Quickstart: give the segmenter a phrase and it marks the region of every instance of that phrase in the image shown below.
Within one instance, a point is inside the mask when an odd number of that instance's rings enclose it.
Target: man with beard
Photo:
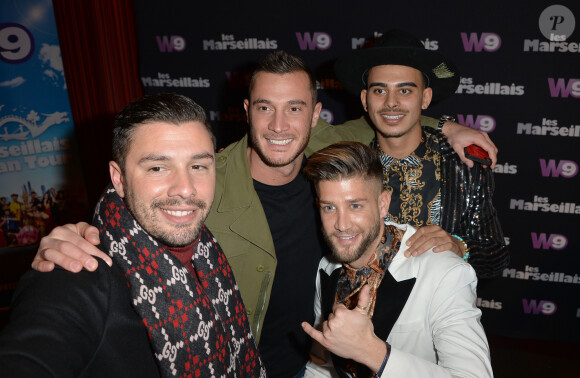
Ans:
[[[219,245],[204,224],[214,199],[215,177],[215,140],[203,109],[189,98],[175,94],[160,94],[146,97],[128,105],[114,119],[113,158],[109,166],[111,180],[96,208],[93,224],[99,229],[102,251],[110,253],[115,265],[100,264],[96,272],[83,271],[77,274],[58,269],[48,273],[31,272],[21,279],[13,302],[11,320],[0,336],[0,370],[5,377],[62,376],[209,376],[265,377],[265,370],[261,363],[249,325],[244,306],[231,269]]]
[[[369,143],[375,134],[370,126],[333,126],[318,121],[321,105],[317,100],[316,82],[313,73],[303,60],[280,50],[265,56],[250,78],[249,95],[244,101],[249,127],[248,135],[229,146],[216,156],[216,185],[215,202],[205,223],[223,247],[234,272],[262,358],[270,377],[292,377],[302,374],[308,358],[310,340],[300,327],[301,321],[314,319],[313,300],[318,262],[326,250],[320,233],[311,186],[300,172],[311,149],[308,144],[317,145],[352,139]],[[49,239],[42,242],[35,265],[56,250],[73,250],[79,246],[90,253],[92,245],[84,240],[75,240],[69,231],[83,233],[85,229],[82,224],[54,230]],[[68,261],[54,257],[54,261],[66,267]],[[482,134],[461,126],[455,126],[478,135]],[[58,239],[70,240],[74,244],[62,242]]]
[[[476,276],[472,267],[450,250],[435,254],[432,249],[415,258],[407,258],[403,255],[407,249],[406,242],[417,231],[412,226],[383,221],[389,209],[390,195],[383,187],[383,168],[377,153],[368,146],[354,142],[343,142],[328,147],[312,155],[303,171],[315,186],[324,236],[332,251],[332,255],[324,257],[320,263],[315,306],[317,330],[307,323],[303,323],[304,331],[317,341],[312,353],[319,358],[308,364],[305,377],[347,376],[362,377],[376,376],[393,377],[492,377],[492,372],[488,346],[485,334],[480,322],[481,312],[476,306]]]

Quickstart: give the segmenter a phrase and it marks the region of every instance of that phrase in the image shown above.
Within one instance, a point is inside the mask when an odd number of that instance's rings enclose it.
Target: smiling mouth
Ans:
[[[183,217],[191,214],[195,211],[191,210],[187,211],[175,210],[171,210],[161,209],[161,211],[170,215],[178,217]]]
[[[275,140],[271,139],[267,139],[268,142],[275,145],[286,145],[290,143],[293,139]]]
[[[343,240],[350,240],[356,237],[358,235],[354,234],[356,235],[348,236],[337,236],[338,239]]]
[[[394,116],[383,114],[382,117],[389,120],[395,120],[400,119],[404,117],[404,114],[396,115],[392,115]]]

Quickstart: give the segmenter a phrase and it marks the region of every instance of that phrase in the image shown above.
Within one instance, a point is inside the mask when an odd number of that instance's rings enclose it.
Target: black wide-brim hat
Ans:
[[[334,67],[338,79],[348,91],[358,96],[362,89],[366,88],[366,80],[368,72],[372,67],[382,65],[399,65],[412,67],[422,72],[427,78],[427,85],[433,89],[433,101],[439,101],[452,95],[457,89],[460,79],[460,73],[456,66],[445,57],[437,52],[425,49],[421,41],[409,33],[399,30],[393,29],[386,32],[376,40],[372,47],[356,50],[338,59]]]

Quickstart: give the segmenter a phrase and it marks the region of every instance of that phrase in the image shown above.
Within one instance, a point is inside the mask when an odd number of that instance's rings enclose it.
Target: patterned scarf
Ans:
[[[147,329],[155,356],[163,377],[265,377],[266,373],[258,354],[248,323],[244,306],[230,266],[220,247],[207,228],[203,226],[196,244],[192,262],[197,274],[197,279],[162,245],[140,227],[112,186],[109,185],[96,207],[93,224],[100,229],[101,249],[110,254],[115,262],[125,273],[133,300],[132,304]]]
[[[367,312],[370,319],[372,319],[376,302],[377,290],[392,260],[399,249],[404,233],[405,232],[389,224],[385,229],[383,236],[376,252],[367,265],[359,269],[355,269],[344,263],[339,276],[337,285],[335,302],[344,304],[349,310],[357,307],[360,291],[365,284],[370,285],[370,294],[371,300]],[[352,360],[344,360],[344,369],[350,373],[353,377],[360,377],[360,371],[368,372],[366,368],[361,369],[362,365]]]

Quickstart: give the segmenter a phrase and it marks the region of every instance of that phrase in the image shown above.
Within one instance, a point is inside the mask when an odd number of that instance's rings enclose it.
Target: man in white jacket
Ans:
[[[451,251],[435,253],[431,250],[417,257],[405,258],[406,240],[416,231],[413,227],[383,221],[390,203],[390,195],[382,188],[383,170],[378,154],[367,146],[354,142],[344,142],[327,147],[311,157],[303,171],[316,188],[324,235],[332,251],[332,255],[322,259],[319,266],[315,306],[317,330],[307,323],[302,324],[305,331],[318,343],[313,350],[313,358],[307,367],[306,376],[366,377],[370,376],[399,377],[492,377],[488,343],[480,322],[481,312],[475,305],[477,277],[471,266]]]

